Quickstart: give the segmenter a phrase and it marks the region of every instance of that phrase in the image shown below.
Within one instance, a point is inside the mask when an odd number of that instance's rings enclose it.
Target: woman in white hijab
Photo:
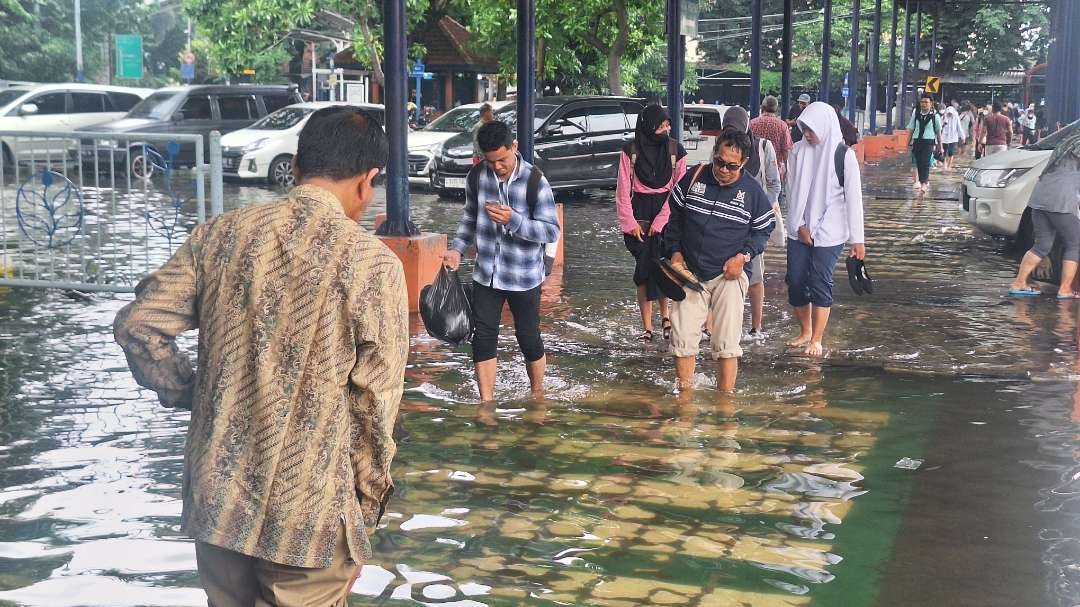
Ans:
[[[942,142],[945,156],[944,167],[947,170],[953,170],[956,156],[958,152],[958,147],[963,144],[964,138],[964,133],[961,127],[961,119],[955,107],[949,105],[945,107],[942,131]]]
[[[834,109],[824,102],[814,102],[804,110],[797,123],[803,134],[803,139],[795,145],[789,158],[788,209],[785,225],[787,236],[787,282],[789,289],[789,302],[795,310],[801,331],[798,337],[788,342],[788,347],[801,348],[807,356],[823,356],[822,342],[833,301],[833,271],[846,243],[851,246],[850,256],[860,260],[865,258],[861,178],[858,161],[850,148],[843,155],[843,185],[837,171],[837,148],[845,143]]]

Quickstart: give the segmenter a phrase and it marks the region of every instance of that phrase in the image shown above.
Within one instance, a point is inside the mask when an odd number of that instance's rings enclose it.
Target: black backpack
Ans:
[[[845,161],[847,152],[850,148],[843,142],[838,144],[834,154],[834,167],[838,178],[839,184],[842,189],[845,185]]]
[[[532,215],[537,204],[539,185],[543,175],[540,169],[533,165],[527,182],[526,197],[527,204]],[[481,162],[472,167],[466,177],[467,191],[478,192],[479,177],[482,170],[487,167]],[[555,259],[555,249],[558,243],[544,244],[544,253],[545,275],[551,275]]]

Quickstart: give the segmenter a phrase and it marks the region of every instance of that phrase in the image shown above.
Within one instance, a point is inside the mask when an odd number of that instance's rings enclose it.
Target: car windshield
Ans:
[[[455,108],[445,113],[433,121],[422,130],[440,132],[460,133],[470,130],[479,120],[479,108]]]
[[[131,118],[151,118],[163,120],[168,118],[184,97],[183,92],[165,92],[163,91],[154,93],[140,102],[132,108],[126,117]]]
[[[1080,130],[1080,119],[1054,133],[1045,137],[1037,142],[1023,147],[1023,149],[1032,150],[1052,151],[1063,140]]]
[[[7,89],[0,92],[0,107],[5,106],[27,93],[27,91],[22,89]]]
[[[539,129],[544,122],[559,106],[555,105],[541,104],[537,104],[535,108],[533,129]],[[512,129],[516,129],[517,124],[516,107],[510,106],[495,113],[495,119],[507,123]]]
[[[307,116],[314,111],[310,108],[297,108],[287,107],[274,112],[253,124],[249,129],[262,130],[284,130],[292,127],[296,125]]]

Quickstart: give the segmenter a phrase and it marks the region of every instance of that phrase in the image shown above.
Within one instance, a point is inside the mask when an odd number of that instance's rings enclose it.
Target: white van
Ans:
[[[68,84],[19,85],[0,90],[0,132],[64,132],[114,121],[124,116],[131,108],[154,91],[148,89],[86,84],[66,83]],[[6,164],[38,158],[42,161],[64,157],[75,140],[20,138],[9,135],[0,137],[5,170],[9,170]]]
[[[965,220],[987,234],[1016,238],[1030,242],[1032,229],[1027,208],[1029,199],[1034,186],[1045,167],[1055,146],[1066,137],[1080,129],[1079,120],[1031,145],[1013,149],[976,160],[964,174],[961,197],[961,211]]]

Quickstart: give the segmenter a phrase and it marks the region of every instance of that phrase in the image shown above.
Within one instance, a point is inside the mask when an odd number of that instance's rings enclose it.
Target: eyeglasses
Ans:
[[[742,168],[743,165],[740,163],[726,163],[721,160],[715,157],[712,162],[715,167],[719,170],[726,170],[730,172],[735,172]]]

